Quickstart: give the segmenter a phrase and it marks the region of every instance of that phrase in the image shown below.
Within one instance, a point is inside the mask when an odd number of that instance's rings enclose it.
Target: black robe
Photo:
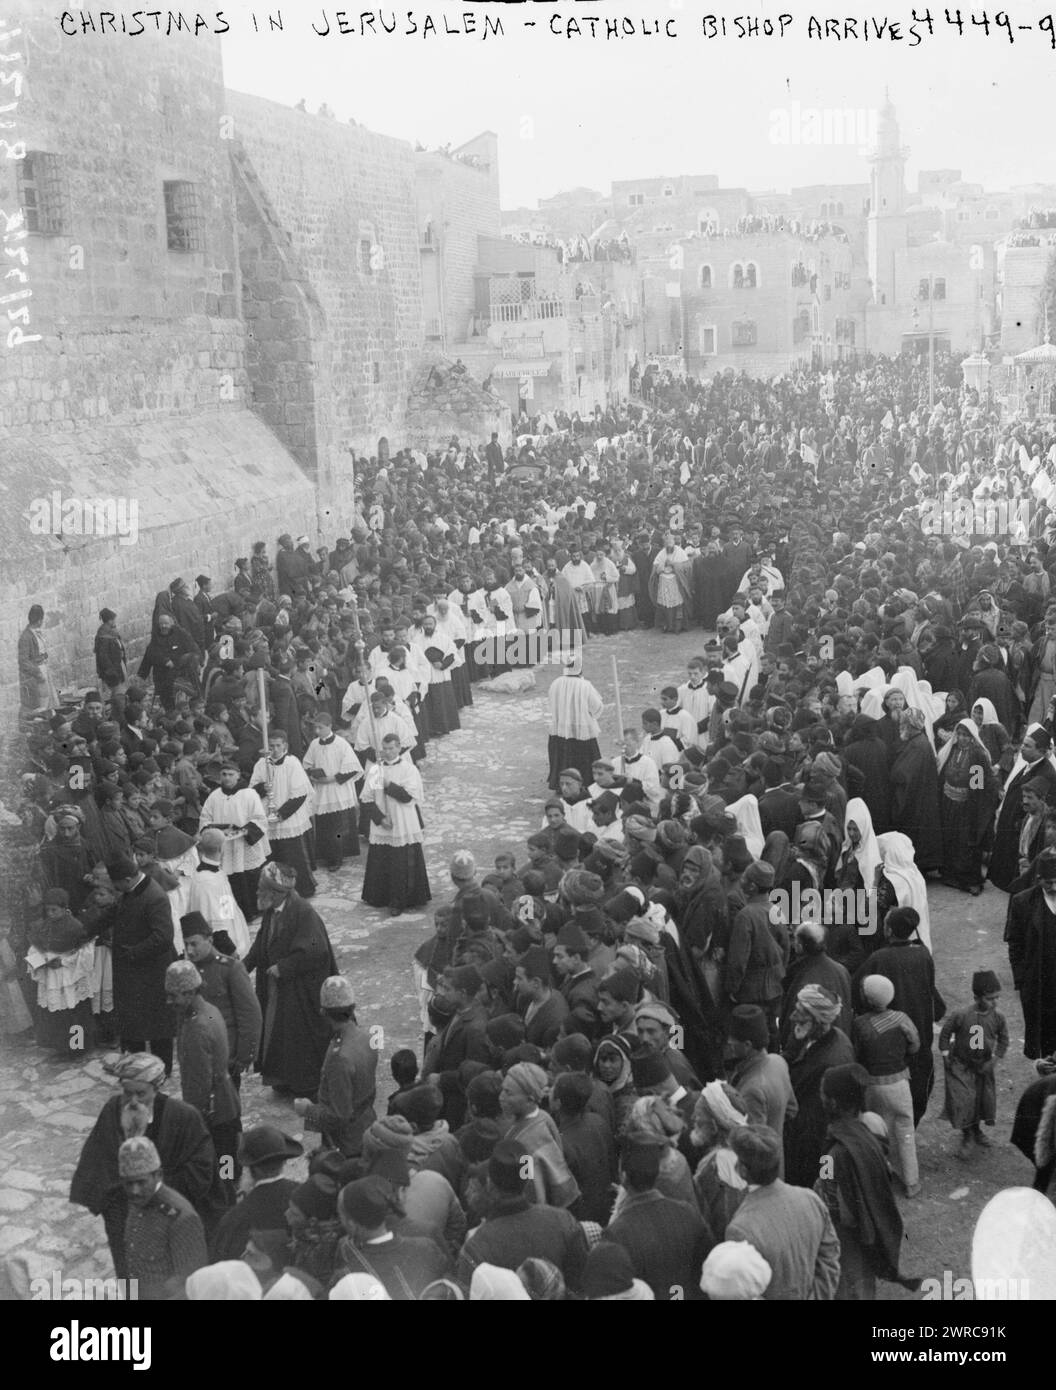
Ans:
[[[849,768],[855,768],[862,774],[863,782],[859,795],[870,811],[874,832],[878,835],[885,833],[890,829],[890,803],[889,760],[883,738],[870,737],[847,743],[842,751]]]
[[[1056,1074],[1036,1080],[1028,1085],[1018,1101],[1009,1142],[1017,1148],[1037,1167],[1035,1152],[1036,1139],[1044,1108],[1048,1099],[1056,1094]]]
[[[264,913],[259,931],[244,962],[247,971],[256,971],[255,985],[264,1023],[256,1064],[266,1083],[287,1088],[301,1096],[314,1096],[318,1088],[322,1064],[332,1036],[329,1023],[320,1013],[320,991],[323,980],[339,972],[323,920],[308,903],[292,892],[276,921],[274,909]],[[278,965],[278,980],[267,974],[271,965]]]
[[[41,870],[46,888],[62,888],[69,894],[71,912],[75,915],[79,913],[91,891],[91,886],[83,881],[93,865],[87,845],[79,838],[72,842],[56,840],[47,841],[40,847],[39,856]]]
[[[165,993],[165,974],[168,965],[177,959],[170,902],[167,893],[151,878],[146,876],[130,893],[123,895],[112,912],[113,996],[114,1028],[121,1039],[157,1041],[175,1037],[177,1031],[174,1012],[168,1004]]]
[[[919,731],[903,743],[891,769],[891,828],[907,835],[913,842],[916,865],[922,874],[942,867],[943,855],[936,756],[924,731]]]
[[[786,1118],[785,1133],[785,1181],[790,1184],[812,1188],[819,1175],[819,1160],[825,1148],[828,1123],[820,1092],[822,1077],[829,1068],[854,1062],[854,1048],[847,1036],[837,1028],[833,1028],[798,1056],[788,1058],[790,1078],[798,1105],[798,1112],[794,1118]]]
[[[662,937],[671,1006],[679,1017],[684,1031],[682,1051],[700,1080],[705,1081],[723,1077],[723,1055],[725,1029],[721,1016],[695,959],[685,944],[678,944],[666,930]]]
[[[860,1119],[841,1118],[832,1122],[829,1128],[827,1151],[833,1158],[834,1177],[842,1202],[856,1219],[850,1234],[860,1244],[869,1269],[876,1277],[914,1289],[920,1287],[920,1280],[904,1279],[898,1271],[904,1230],[902,1218],[893,1193],[886,1158],[878,1140]]]
[[[694,558],[692,567],[695,608],[697,619],[704,628],[710,630],[715,628],[717,616],[723,607],[722,599],[725,588],[725,560],[721,555],[702,555]]]
[[[269,692],[269,699],[271,707],[271,727],[286,732],[289,753],[299,760],[303,758],[304,750],[299,711],[292,685],[288,677],[274,675]]]
[[[1023,768],[1007,788],[998,814],[988,874],[989,881],[1005,891],[1009,890],[1013,881],[1019,875],[1019,836],[1023,818],[1022,789],[1025,783],[1038,776],[1049,783],[1048,800],[1056,790],[1056,770],[1045,756],[1038,761]]]
[[[158,1092],[155,1099],[152,1120],[145,1133],[159,1153],[164,1183],[186,1198],[206,1222],[217,1208],[216,1156],[212,1140],[199,1110],[182,1101]],[[128,1207],[118,1170],[118,1151],[125,1137],[121,1124],[122,1094],[112,1096],[104,1105],[82,1149],[71,1184],[70,1202],[86,1207],[93,1215],[103,1216],[117,1277],[128,1277],[124,1230]]]
[[[158,1150],[165,1183],[185,1197],[199,1210],[207,1210],[207,1198],[212,1186],[215,1154],[208,1131],[198,1109],[180,1100],[160,1092],[155,1098],[153,1116],[145,1134]],[[106,1101],[82,1149],[71,1184],[70,1201],[97,1215],[103,1212],[115,1201],[124,1200],[118,1169],[118,1150],[125,1137],[121,1125],[122,1097],[119,1093]]]
[[[1039,882],[1032,888],[1014,897],[1010,902],[1005,935],[1015,990],[1019,991],[1024,1023],[1024,1055],[1031,1060],[1056,1053],[1056,916],[1048,911],[1042,886]]]

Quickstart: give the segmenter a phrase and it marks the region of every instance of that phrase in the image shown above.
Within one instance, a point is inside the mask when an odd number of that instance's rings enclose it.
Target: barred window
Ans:
[[[204,250],[203,235],[203,219],[199,210],[197,186],[189,181],[167,181],[163,184],[168,249],[183,252],[197,252]]]
[[[30,150],[17,166],[19,200],[24,212],[26,230],[32,233],[52,235],[70,232],[70,215],[68,185],[61,158],[56,154]]]
[[[756,345],[757,340],[757,324],[753,321],[740,321],[732,324],[732,346],[737,347]]]

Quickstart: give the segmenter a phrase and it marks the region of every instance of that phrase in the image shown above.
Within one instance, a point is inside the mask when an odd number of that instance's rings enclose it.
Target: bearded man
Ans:
[[[786,1115],[785,1137],[785,1161],[786,1179],[791,1184],[812,1188],[819,1175],[819,1162],[826,1145],[828,1118],[821,1095],[821,1080],[828,1068],[852,1064],[855,1060],[853,1044],[836,1025],[842,1009],[841,1000],[818,984],[809,984],[798,992],[791,1016],[792,1028],[791,1037],[784,1051],[797,1107],[796,1115]]]
[[[119,1174],[118,1153],[125,1139],[143,1136],[151,1140],[158,1152],[166,1185],[185,1197],[200,1214],[208,1215],[211,1209],[210,1194],[214,1184],[215,1152],[202,1115],[191,1105],[164,1094],[165,1064],[150,1052],[126,1054],[105,1068],[121,1083],[121,1094],[111,1097],[105,1104],[82,1149],[71,1184],[70,1201],[103,1218],[117,1278],[129,1278],[124,1235],[129,1204]]]

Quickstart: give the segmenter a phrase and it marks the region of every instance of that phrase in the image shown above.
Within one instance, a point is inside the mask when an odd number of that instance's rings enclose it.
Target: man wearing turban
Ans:
[[[166,1070],[163,1061],[149,1052],[126,1054],[105,1067],[120,1083],[122,1092],[108,1099],[84,1145],[71,1183],[70,1201],[103,1218],[117,1278],[129,1278],[125,1239],[128,1202],[119,1180],[118,1153],[126,1138],[145,1137],[151,1141],[159,1155],[166,1185],[186,1198],[201,1216],[210,1214],[210,1192],[214,1185],[215,1153],[204,1120],[194,1107],[162,1093]]]
[[[819,985],[809,984],[799,991],[791,1016],[792,1035],[784,1052],[798,1109],[796,1115],[787,1117],[785,1133],[785,1170],[788,1183],[812,1188],[819,1175],[819,1162],[826,1143],[827,1119],[821,1095],[821,1080],[828,1068],[855,1062],[854,1049],[849,1039],[836,1025],[842,1006],[838,998]]]
[[[511,1124],[505,1137],[520,1144],[532,1159],[530,1175],[538,1203],[566,1209],[572,1206],[580,1196],[580,1189],[565,1160],[557,1123],[539,1107],[548,1087],[547,1073],[539,1066],[526,1062],[520,1062],[511,1067],[504,1077],[499,1098],[503,1116]]]

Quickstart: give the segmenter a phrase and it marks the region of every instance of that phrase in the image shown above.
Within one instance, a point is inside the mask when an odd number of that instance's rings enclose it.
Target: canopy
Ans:
[[[551,363],[546,359],[526,361],[504,361],[495,366],[491,374],[493,378],[504,379],[528,377],[541,377],[549,375],[551,370]]]

